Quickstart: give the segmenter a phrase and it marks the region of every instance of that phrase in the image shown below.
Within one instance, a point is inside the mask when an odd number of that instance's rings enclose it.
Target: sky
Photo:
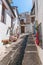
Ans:
[[[11,5],[19,7],[18,8],[18,12],[21,13],[26,12],[30,12],[30,11],[32,7],[32,0],[13,0],[13,4]]]

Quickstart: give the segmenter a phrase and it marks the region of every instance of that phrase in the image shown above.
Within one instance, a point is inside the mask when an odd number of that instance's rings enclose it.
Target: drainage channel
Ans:
[[[18,48],[13,58],[13,62],[12,59],[8,65],[22,65],[22,61],[25,53],[25,49],[27,44],[26,45],[28,37],[29,36],[26,36]],[[14,49],[14,48],[13,47],[13,49]]]

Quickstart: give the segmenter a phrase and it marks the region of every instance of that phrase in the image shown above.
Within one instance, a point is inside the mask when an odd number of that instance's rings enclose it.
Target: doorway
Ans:
[[[21,33],[25,33],[25,26],[21,26]]]

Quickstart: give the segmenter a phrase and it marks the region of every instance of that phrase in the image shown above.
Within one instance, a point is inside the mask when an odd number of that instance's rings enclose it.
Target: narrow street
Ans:
[[[38,54],[37,48],[33,40],[33,37],[31,35],[25,35],[21,38],[21,41],[19,41],[20,39],[18,41],[20,42],[17,42],[16,46],[14,43],[9,48],[6,48],[6,50],[9,50],[9,51],[5,52],[7,54],[3,57],[3,53],[2,56],[0,56],[1,59],[0,59],[0,65],[42,65],[41,61],[41,62]],[[11,50],[9,50],[10,48]],[[2,58],[1,58],[2,57]]]
[[[38,55],[37,49],[33,40],[32,36],[30,35],[29,35],[26,48],[25,51],[24,57],[23,60],[22,65],[41,65],[41,62]]]
[[[43,65],[43,0],[0,0],[0,65]]]

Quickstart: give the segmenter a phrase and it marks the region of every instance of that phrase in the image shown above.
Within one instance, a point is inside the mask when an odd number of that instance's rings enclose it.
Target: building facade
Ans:
[[[16,34],[20,35],[21,31],[20,24],[19,14],[18,11],[17,6],[14,6],[12,7],[14,12],[16,16],[14,20],[13,18],[13,34],[16,35]]]
[[[31,21],[30,14],[27,12],[20,14],[20,19],[21,29],[21,33],[28,33],[32,32],[31,23]]]
[[[13,33],[15,33],[15,31],[18,32],[19,29],[20,23],[19,23],[19,17],[18,18],[17,9],[15,9],[13,10],[12,6],[10,4],[8,0],[0,0],[0,41],[5,39],[9,39],[9,36],[13,35]],[[15,25],[18,28],[18,30],[16,31]],[[14,23],[16,23],[14,24]],[[15,11],[14,11],[15,10]],[[13,31],[14,31],[14,32]],[[20,31],[19,32],[20,32]],[[17,33],[16,34],[17,34]]]
[[[39,38],[41,42],[42,40],[42,47],[43,45],[43,1],[41,0],[33,0],[35,1],[31,0],[33,1],[34,8],[36,9],[32,9],[35,11],[35,17],[36,27],[38,28],[39,34]],[[33,8],[33,7],[32,6],[32,8]]]

